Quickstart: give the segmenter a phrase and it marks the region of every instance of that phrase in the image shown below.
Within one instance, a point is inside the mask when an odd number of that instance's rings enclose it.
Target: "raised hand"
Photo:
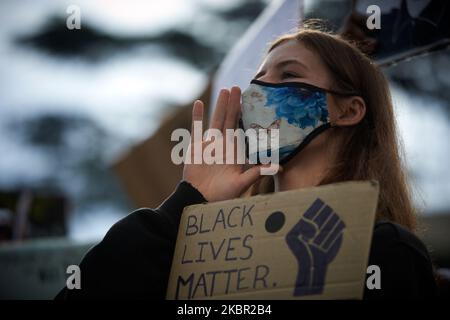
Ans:
[[[225,130],[237,128],[240,115],[241,105],[240,101],[241,97],[241,92],[238,87],[234,87],[230,90],[223,88],[220,92],[210,128],[220,130],[222,133],[223,156],[223,164],[207,164],[203,160],[201,164],[185,164],[183,174],[183,179],[190,183],[201,192],[208,201],[215,201],[232,199],[238,197],[251,185],[260,177],[260,166],[254,166],[247,170],[244,170],[244,164],[237,164],[237,160],[232,164],[227,163],[226,154],[225,149],[227,145]],[[192,117],[192,125],[194,125],[194,121],[201,121],[203,125],[203,102],[198,100],[194,103]],[[190,151],[189,156],[193,157],[194,151],[197,148],[204,150],[211,141],[202,139],[198,141],[191,140]]]
[[[329,263],[334,259],[338,252],[342,243],[345,225],[336,212],[321,200],[317,198],[296,225],[292,228],[286,236],[286,242],[298,261],[298,270],[295,289],[294,290],[294,296],[318,294],[323,292],[327,268]]]

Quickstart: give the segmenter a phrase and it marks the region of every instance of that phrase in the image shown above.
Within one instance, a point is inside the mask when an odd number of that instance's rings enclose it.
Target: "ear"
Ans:
[[[349,126],[358,124],[364,117],[366,113],[366,106],[364,101],[361,97],[357,96],[350,96],[352,97],[347,97],[339,99],[339,111],[336,118],[332,122],[333,125],[342,126]]]

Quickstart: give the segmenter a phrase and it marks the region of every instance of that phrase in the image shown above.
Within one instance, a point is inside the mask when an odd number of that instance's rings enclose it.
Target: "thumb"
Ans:
[[[239,183],[241,187],[241,190],[245,190],[258,180],[261,174],[260,170],[262,166],[263,165],[255,165],[242,173],[239,178]]]

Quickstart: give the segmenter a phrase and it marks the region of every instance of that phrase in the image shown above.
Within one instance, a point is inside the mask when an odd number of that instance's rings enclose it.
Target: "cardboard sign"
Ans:
[[[378,196],[378,183],[374,181],[348,182],[252,197],[186,207],[182,215],[167,293],[167,299],[357,299],[362,298]]]

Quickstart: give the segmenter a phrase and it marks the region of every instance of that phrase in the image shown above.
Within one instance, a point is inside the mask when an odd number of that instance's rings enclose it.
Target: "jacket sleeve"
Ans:
[[[164,299],[181,215],[183,207],[207,201],[202,194],[188,183],[183,181],[179,183],[175,191],[156,209],[140,209],[132,213],[112,226],[102,241],[91,249],[85,256],[80,264],[81,274],[81,289],[70,289],[65,288],[57,295],[55,299],[139,298],[147,298]]]
[[[425,245],[413,234],[402,227],[396,224],[388,222],[382,222],[377,225],[374,230],[370,255],[369,260],[369,265],[376,265],[380,268],[381,289],[369,289],[365,285],[364,299],[428,299],[437,297],[437,290],[432,263]]]

